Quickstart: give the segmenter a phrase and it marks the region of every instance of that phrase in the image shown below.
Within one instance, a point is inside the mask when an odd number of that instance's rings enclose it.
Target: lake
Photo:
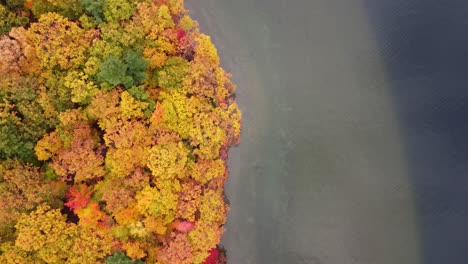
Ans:
[[[219,51],[223,67],[233,74],[233,80],[238,86],[237,99],[243,112],[243,129],[240,146],[231,150],[229,162],[230,177],[225,190],[232,206],[222,244],[228,249],[229,263],[370,264],[465,263],[468,256],[468,90],[468,1],[404,0],[186,0],[186,6],[200,25],[202,31],[211,36]]]

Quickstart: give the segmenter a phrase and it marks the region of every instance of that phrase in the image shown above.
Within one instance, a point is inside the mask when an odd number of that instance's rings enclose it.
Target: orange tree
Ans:
[[[228,147],[238,142],[241,128],[241,114],[234,99],[235,86],[230,82],[230,75],[221,68],[217,51],[209,37],[199,32],[197,23],[190,18],[181,0],[7,0],[0,2],[0,136],[0,263],[212,263],[218,256],[217,250],[224,228],[228,207],[225,201],[223,186],[227,176],[226,161]]]

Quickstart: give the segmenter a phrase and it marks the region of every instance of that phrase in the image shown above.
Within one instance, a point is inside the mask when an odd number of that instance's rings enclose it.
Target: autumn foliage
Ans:
[[[235,86],[230,82],[230,75],[221,68],[217,51],[209,37],[199,32],[197,23],[190,18],[181,0],[8,0],[0,3],[0,263],[78,263],[83,264],[112,263],[225,263],[224,253],[219,247],[228,210],[223,191],[227,175],[226,162],[228,148],[238,142],[241,128],[241,114],[234,99]]]

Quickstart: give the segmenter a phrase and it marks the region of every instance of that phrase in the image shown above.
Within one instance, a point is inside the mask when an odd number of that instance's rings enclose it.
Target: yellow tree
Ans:
[[[151,170],[153,175],[156,179],[160,179],[169,180],[176,178],[182,178],[186,176],[186,171],[188,160],[189,151],[182,141],[177,142],[173,142],[166,144],[159,144],[151,148],[149,152],[148,166]]]
[[[62,69],[70,69],[79,67],[84,63],[86,56],[86,51],[90,44],[90,39],[86,36],[86,32],[75,23],[55,13],[46,13],[40,17],[38,23],[32,23],[27,35],[31,44],[35,49],[36,54],[41,62],[42,69],[53,69],[53,67],[58,66]]]
[[[62,215],[58,209],[51,209],[47,204],[42,204],[34,211],[29,214],[23,214],[16,225],[17,235],[15,245],[18,249],[27,252],[28,254],[35,255],[45,263],[71,263],[75,264],[86,263],[101,263],[105,256],[111,253],[112,238],[105,230],[82,227],[66,222],[66,216]]]
[[[95,179],[103,176],[105,172],[103,164],[104,158],[97,133],[91,126],[87,124],[87,117],[79,110],[75,109],[61,113],[59,117],[60,123],[55,131],[47,135],[36,144],[35,151],[39,160],[47,160],[52,157],[51,166],[55,171],[64,181],[74,179],[75,183]]]
[[[153,141],[154,136],[152,134],[143,122],[135,120],[125,122],[121,122],[117,125],[107,129],[104,138],[106,145],[108,149],[105,162],[106,168],[110,170],[111,175],[115,177],[124,177],[131,174],[136,168],[147,165],[148,152]]]
[[[22,213],[31,210],[41,203],[46,202],[56,207],[60,207],[62,203],[61,200],[65,189],[65,185],[59,182],[50,181],[45,179],[39,168],[13,160],[8,160],[0,163],[0,242],[5,239],[12,237],[12,227],[18,219]]]

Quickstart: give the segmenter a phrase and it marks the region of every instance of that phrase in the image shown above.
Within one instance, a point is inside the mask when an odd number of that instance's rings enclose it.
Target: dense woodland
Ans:
[[[219,65],[219,56],[209,37],[200,33],[197,24],[189,17],[180,0],[2,0],[0,7],[0,264],[54,263],[107,264],[156,263],[223,263],[225,258],[218,246],[223,231],[228,209],[223,192],[223,187],[227,177],[226,162],[228,148],[238,141],[241,125],[241,114],[234,100],[234,87],[229,76]]]

